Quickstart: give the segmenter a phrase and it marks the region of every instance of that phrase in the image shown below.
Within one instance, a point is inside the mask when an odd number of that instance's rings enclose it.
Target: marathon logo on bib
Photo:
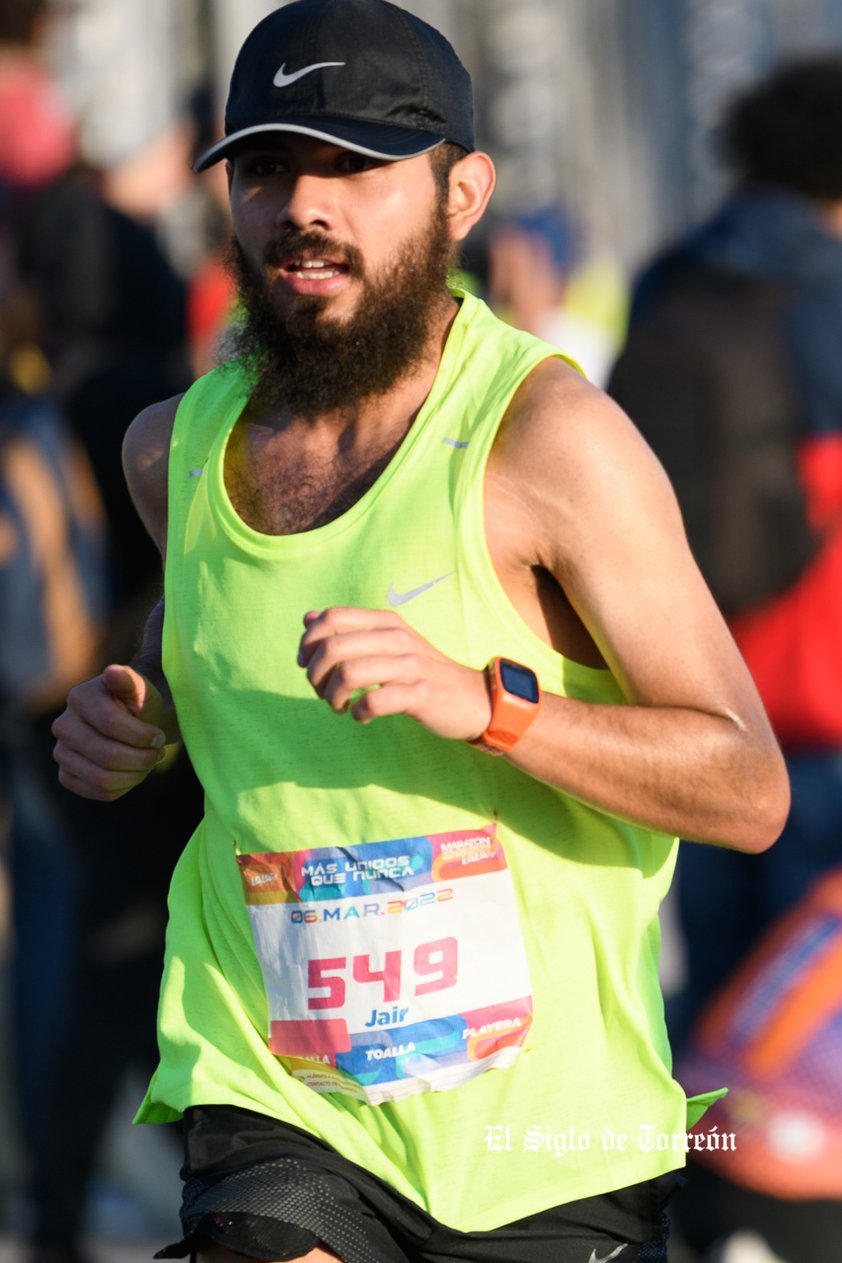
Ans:
[[[283,1059],[292,1074],[319,1092],[344,1092],[376,1104],[421,1092],[458,1086],[485,1070],[512,1065],[522,1049],[532,1021],[531,989],[510,873],[495,823],[484,828],[349,846],[238,856],[245,896],[267,994],[270,1050]]]

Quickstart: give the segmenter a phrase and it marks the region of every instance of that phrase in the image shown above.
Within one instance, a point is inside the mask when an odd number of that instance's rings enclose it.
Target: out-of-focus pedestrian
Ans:
[[[154,1022],[165,915],[165,895],[175,850],[200,810],[187,759],[175,760],[147,785],[150,811],[159,821],[152,838],[132,809],[110,818],[56,789],[50,725],[68,682],[112,653],[132,651],[139,621],[159,592],[158,560],[128,503],[122,479],[121,448],[126,425],[145,403],[188,384],[184,288],[150,228],[106,202],[100,177],[78,160],[73,122],[62,108],[39,49],[44,0],[16,0],[0,14],[0,206],[10,299],[4,303],[0,593],[4,778],[11,803],[11,864],[14,920],[13,1015],[18,1109],[34,1258],[58,1263],[79,1258],[88,1191],[112,1102],[130,1066],[150,1067],[156,1056]],[[127,854],[132,856],[132,882],[123,881]]]
[[[790,819],[776,847],[749,868],[734,851],[686,846],[679,861],[678,884],[688,984],[673,1013],[673,1038],[680,1044],[702,1009],[769,925],[798,902],[815,878],[839,862],[842,831],[842,424],[842,56],[836,53],[783,64],[729,105],[721,132],[723,150],[736,172],[736,187],[713,217],[654,262],[638,281],[627,342],[607,388],[629,412],[670,472],[684,511],[690,542],[747,660],[787,758],[792,790]],[[814,1237],[805,1233],[803,1259],[813,1259]]]
[[[590,380],[602,388],[625,332],[627,298],[625,281],[620,268],[607,252],[594,247],[573,216],[560,205],[525,208],[522,212],[507,216],[492,224],[484,240],[487,295],[493,309],[505,319],[557,346],[579,364]]]

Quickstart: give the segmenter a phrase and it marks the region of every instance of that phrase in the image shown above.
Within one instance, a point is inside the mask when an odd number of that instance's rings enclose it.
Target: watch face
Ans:
[[[530,669],[505,659],[500,659],[500,676],[502,684],[506,691],[529,702],[537,704],[539,699],[539,691],[535,673]]]

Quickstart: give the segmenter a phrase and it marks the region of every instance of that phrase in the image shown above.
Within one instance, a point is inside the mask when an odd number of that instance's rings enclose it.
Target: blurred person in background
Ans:
[[[67,830],[52,790],[49,726],[67,678],[73,678],[82,662],[96,662],[106,613],[105,518],[88,460],[54,404],[37,389],[40,360],[32,340],[34,303],[15,276],[7,220],[0,227],[0,769],[0,786],[11,808],[10,857],[13,891],[14,954],[11,982],[14,1048],[18,1079],[16,1109],[26,1140],[31,1144],[44,1117],[43,1099],[66,997],[75,908],[73,897],[76,868],[68,846]]]
[[[486,241],[487,297],[495,312],[519,327],[559,347],[579,365],[594,384],[603,387],[625,332],[626,296],[622,274],[607,255],[590,249],[574,219],[559,205],[522,211],[491,224]]]
[[[73,908],[71,893],[75,871],[59,814],[50,811],[49,747],[43,740],[66,674],[75,670],[75,659],[95,661],[106,609],[105,524],[101,501],[87,460],[55,404],[44,394],[50,373],[42,348],[41,312],[35,292],[21,275],[18,253],[19,231],[32,197],[62,175],[75,159],[75,130],[38,50],[45,6],[35,0],[11,0],[0,12],[0,235],[2,430],[2,682],[4,781],[12,808],[11,842],[16,946],[12,990],[19,1088],[17,1102],[22,1130],[30,1143],[36,1131],[43,1085],[64,997]],[[49,883],[51,916],[45,926],[35,912],[44,893],[34,875]]]
[[[76,155],[76,128],[55,84],[48,64],[41,50],[48,12],[47,0],[4,0],[0,15],[0,115],[3,121],[2,142],[0,146],[0,188],[7,204],[36,189],[65,170]]]
[[[735,852],[685,847],[677,869],[688,982],[672,1014],[673,1037],[680,1046],[705,1006],[769,925],[799,902],[814,879],[839,861],[842,832],[842,233],[842,55],[835,53],[785,63],[729,104],[720,135],[724,154],[736,172],[735,188],[714,216],[648,267],[635,289],[628,342],[612,373],[607,389],[628,411],[672,475],[692,547],[754,676],[787,759],[793,793],[790,819],[776,847],[750,866]],[[805,1226],[802,1251],[787,1260],[813,1259],[811,1233]],[[834,1256],[842,1255],[837,1221]]]
[[[68,673],[78,676],[81,655],[94,664],[133,650],[138,622],[159,593],[159,561],[124,492],[121,458],[122,434],[139,407],[189,383],[184,288],[149,226],[108,203],[105,181],[78,158],[73,121],[62,106],[40,52],[45,3],[11,0],[0,12],[0,195],[4,212],[4,253],[16,292],[26,298],[3,309],[7,322],[23,306],[33,318],[7,345],[4,360],[12,385],[4,398],[4,471],[7,478],[2,613],[4,676],[16,707],[4,706],[4,733],[16,751],[10,781],[13,896],[15,927],[14,987],[19,1119],[26,1160],[32,1258],[57,1263],[80,1258],[89,1182],[97,1166],[99,1145],[114,1097],[132,1065],[148,1071],[156,1057],[154,1022],[164,930],[166,889],[177,847],[200,813],[197,787],[186,758],[172,759],[147,785],[148,808],[157,823],[152,838],[134,808],[112,816],[57,792],[49,728]],[[36,706],[29,696],[31,658],[45,675]],[[96,562],[89,541],[97,507]],[[24,725],[17,716],[22,708],[35,716]],[[76,658],[58,661],[58,647]],[[131,882],[123,880],[131,855]]]

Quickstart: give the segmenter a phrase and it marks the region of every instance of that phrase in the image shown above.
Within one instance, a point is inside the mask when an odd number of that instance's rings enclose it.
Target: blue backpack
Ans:
[[[51,406],[0,382],[0,713],[6,719],[22,713],[46,710],[61,699],[69,686],[82,678],[93,666],[106,607],[105,529],[100,498],[85,457]]]

